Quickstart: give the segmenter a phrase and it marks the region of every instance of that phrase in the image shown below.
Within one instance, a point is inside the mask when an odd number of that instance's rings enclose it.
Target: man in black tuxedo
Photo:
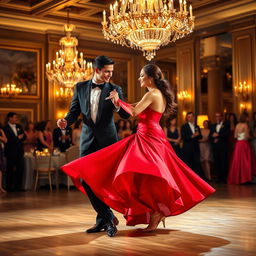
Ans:
[[[7,116],[8,124],[4,127],[4,131],[7,138],[7,142],[5,145],[5,155],[7,160],[6,175],[6,183],[7,191],[13,191],[22,189],[22,181],[24,169],[24,158],[23,141],[27,138],[21,126],[16,122],[18,121],[17,114],[13,112],[9,112]]]
[[[216,123],[211,126],[210,132],[210,136],[212,144],[213,153],[214,161],[214,171],[217,176],[217,178],[219,182],[226,182],[227,180],[228,168],[228,140],[230,129],[229,124],[223,120],[223,114],[218,112],[215,114],[216,118]]]
[[[72,143],[72,129],[69,127],[64,128],[66,129],[61,129],[57,127],[57,128],[54,129],[53,133],[53,137],[54,147],[58,147],[61,152],[65,152],[70,146]]]
[[[120,99],[123,99],[122,88],[110,82],[110,78],[112,77],[114,66],[114,61],[105,56],[99,56],[95,58],[94,65],[94,74],[92,79],[88,81],[77,83],[69,112],[65,118],[58,120],[57,124],[61,129],[65,128],[75,122],[82,111],[83,117],[83,126],[81,136],[80,156],[84,156],[110,145],[118,141],[118,138],[113,117],[113,113],[117,111],[121,118],[128,118],[129,116],[122,108],[115,106],[110,99],[106,100],[111,91],[115,90],[118,92]],[[83,186],[90,200],[93,207],[97,213],[96,225],[86,231],[89,233],[99,232],[103,230],[107,231],[108,236],[112,237],[116,234],[118,221],[109,207],[96,196],[88,185],[83,180]]]
[[[187,123],[184,124],[181,128],[181,135],[183,142],[183,149],[182,147],[185,162],[189,167],[201,177],[203,178],[203,174],[200,159],[200,154],[199,141],[202,137],[200,129],[198,125],[196,125],[195,121],[195,117],[193,112],[188,112],[186,116]]]

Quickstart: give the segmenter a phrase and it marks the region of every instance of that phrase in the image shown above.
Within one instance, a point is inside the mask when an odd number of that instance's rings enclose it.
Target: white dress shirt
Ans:
[[[216,131],[218,134],[222,126],[223,122],[220,122],[220,123],[216,125]]]
[[[100,88],[96,87],[91,89],[90,101],[91,117],[94,123],[96,123],[96,121],[98,110],[99,103],[101,92],[102,90]],[[120,109],[120,106],[116,106],[115,104],[116,111],[117,113]],[[92,83],[97,84],[94,79],[92,79]]]
[[[94,123],[96,123],[96,119],[98,111],[99,101],[101,93],[101,89],[97,87],[91,89],[90,101],[91,117]],[[94,81],[96,80],[92,80],[93,83],[96,84],[98,84]]]
[[[195,125],[192,123],[188,122],[188,123],[193,134],[195,133]]]
[[[16,137],[18,135],[17,132],[16,124],[12,124],[8,122],[9,125],[13,131]]]

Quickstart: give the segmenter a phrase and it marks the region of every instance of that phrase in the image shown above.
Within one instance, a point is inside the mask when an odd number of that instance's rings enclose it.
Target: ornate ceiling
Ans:
[[[48,32],[53,33],[63,31],[63,26],[66,22],[67,13],[66,8],[71,7],[70,16],[71,23],[76,24],[76,32],[79,33],[79,36],[94,40],[102,40],[103,37],[101,31],[102,12],[104,9],[108,10],[110,3],[115,2],[112,0],[0,0],[0,28],[14,29],[44,33]],[[239,18],[249,14],[247,13],[256,14],[256,0],[191,0],[187,2],[192,4],[196,18],[196,29],[197,29]]]

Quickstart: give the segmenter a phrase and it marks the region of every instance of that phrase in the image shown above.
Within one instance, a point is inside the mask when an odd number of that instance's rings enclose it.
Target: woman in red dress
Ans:
[[[248,141],[249,136],[250,138],[249,131],[249,127],[247,123],[249,118],[247,113],[245,112],[241,114],[239,122],[236,126],[234,135],[237,140],[234,149],[229,169],[228,180],[227,184],[242,184],[247,182],[251,182],[253,179],[253,175],[256,175],[256,162],[253,151],[249,142]]]
[[[177,215],[186,211],[204,199],[215,191],[212,187],[195,174],[188,166],[179,159],[170,145],[159,123],[160,119],[164,112],[169,114],[175,110],[174,96],[167,81],[162,79],[162,72],[156,65],[150,64],[145,66],[141,71],[139,79],[141,87],[146,87],[148,91],[141,100],[134,106],[128,104],[120,100],[116,91],[112,91],[106,100],[111,100],[116,105],[118,105],[130,114],[139,118],[137,132],[126,138],[112,145],[67,164],[61,169],[70,176],[78,189],[85,193],[81,183],[82,178],[99,198],[112,208],[123,214],[128,226],[133,226],[139,224],[149,224],[145,231],[152,231],[156,229],[158,225],[165,217]]]

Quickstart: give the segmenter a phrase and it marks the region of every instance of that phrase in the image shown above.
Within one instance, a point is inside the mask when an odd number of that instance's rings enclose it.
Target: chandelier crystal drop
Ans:
[[[69,23],[69,10],[68,13],[68,21],[64,28],[67,36],[61,38],[59,42],[61,48],[56,54],[56,59],[51,63],[46,64],[46,74],[49,81],[53,81],[66,87],[70,89],[74,87],[76,83],[84,80],[88,80],[91,76],[93,72],[92,62],[86,62],[83,57],[83,53],[81,52],[78,57],[78,52],[76,48],[78,46],[78,42],[77,38],[71,36],[71,32],[72,32],[75,26]]]
[[[103,19],[102,24],[104,37],[108,40],[110,40],[114,43],[143,51],[143,54],[149,62],[156,55],[156,51],[162,46],[164,46],[171,42],[175,42],[176,40],[184,37],[192,32],[194,27],[194,18],[191,4],[188,11],[186,0],[179,0],[179,10],[175,10],[173,0],[120,0],[110,5],[110,14],[107,21],[105,9],[103,12]]]

